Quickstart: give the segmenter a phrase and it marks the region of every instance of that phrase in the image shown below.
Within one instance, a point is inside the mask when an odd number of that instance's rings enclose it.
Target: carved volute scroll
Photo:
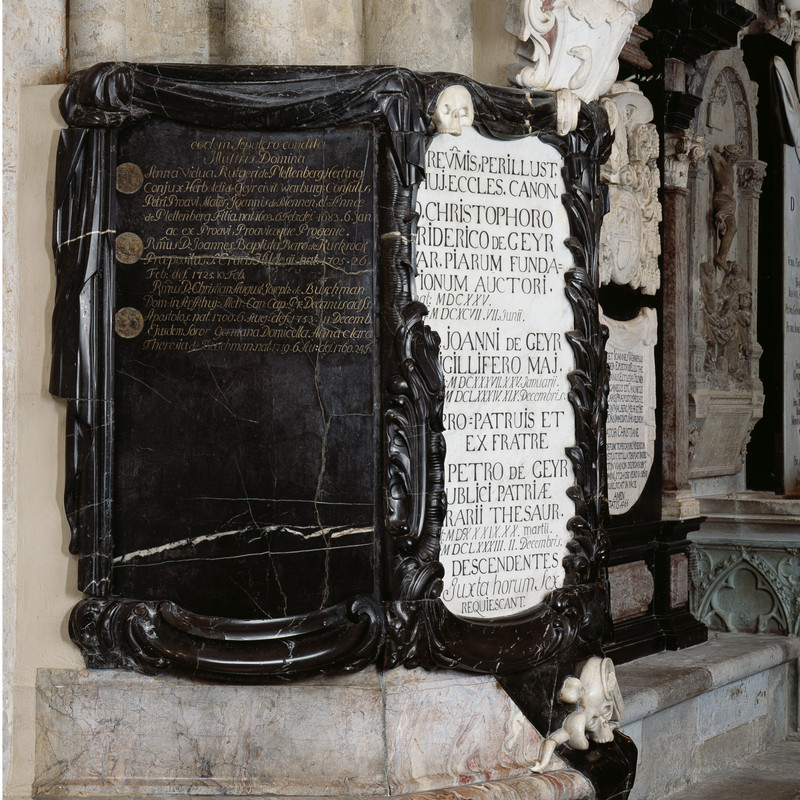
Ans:
[[[703,100],[697,115],[696,137],[702,137],[705,154],[688,173],[693,227],[690,233],[690,478],[737,474],[742,469],[744,452],[753,426],[762,415],[763,395],[757,367],[761,350],[756,340],[755,298],[757,269],[758,203],[765,166],[758,158],[758,137],[755,114],[757,89],[748,76],[739,49],[713,53],[701,60],[688,89]]]
[[[105,64],[73,75],[60,104],[69,127],[62,134],[57,170],[54,245],[58,283],[53,326],[52,394],[67,399],[70,445],[65,502],[84,598],[73,611],[69,632],[92,668],[124,667],[148,673],[178,671],[217,680],[265,682],[378,665],[441,666],[493,674],[515,673],[554,658],[583,659],[598,651],[607,614],[604,570],[608,544],[602,528],[607,490],[602,458],[607,380],[597,302],[599,239],[604,197],[597,175],[611,145],[606,117],[599,105],[581,105],[576,129],[564,137],[556,134],[556,99],[552,93],[486,87],[462,76],[418,74],[395,68],[190,67],[170,65]],[[189,524],[182,517],[166,546],[127,548],[120,536],[120,475],[144,450],[130,432],[149,418],[122,425],[123,359],[141,342],[134,314],[116,335],[113,322],[124,285],[147,279],[134,244],[115,235],[117,218],[126,208],[131,229],[144,219],[135,196],[135,170],[115,162],[134,136],[154,133],[180,145],[222,142],[221,150],[315,148],[318,135],[347,155],[359,154],[358,175],[369,176],[369,231],[358,237],[374,266],[357,278],[355,293],[373,292],[375,344],[355,395],[374,397],[366,413],[355,411],[341,417],[366,417],[370,444],[358,450],[374,477],[361,523],[270,523],[271,505],[289,499],[248,493],[244,475],[240,484],[245,496],[188,497]],[[575,513],[564,522],[570,533],[562,585],[521,616],[486,621],[454,616],[441,602],[440,531],[446,509],[443,426],[444,385],[438,334],[427,325],[415,284],[415,196],[423,175],[426,149],[436,132],[437,100],[454,83],[460,88],[438,122],[453,129],[471,124],[480,135],[508,142],[536,135],[562,158],[565,193],[558,199],[567,213],[571,262],[561,286],[575,322],[565,334],[576,365],[568,377],[576,434],[567,454],[576,480],[567,493]],[[198,564],[197,547],[243,546],[244,552],[205,551],[212,573],[225,558],[265,558],[274,566],[272,543],[280,536],[301,547],[313,536],[323,542],[319,567],[327,575],[329,557],[337,556],[336,536],[363,536],[364,567],[356,585],[342,568],[336,582],[324,583],[319,597],[288,601],[278,580],[273,603],[265,590],[264,571],[243,570],[252,581],[242,596],[260,592],[256,610],[240,614],[212,580],[199,584],[180,572],[184,595],[203,607],[176,601],[171,580],[144,586],[129,576],[148,559],[160,567],[165,548],[177,562]],[[270,426],[280,412],[291,437],[304,398],[286,384],[285,396],[270,405]],[[231,529],[227,515],[211,520],[198,504],[221,499],[243,503],[241,528]],[[230,400],[210,366],[200,364],[207,382],[214,378],[210,407],[231,418]],[[332,430],[323,400],[310,391],[325,445]],[[246,362],[245,373],[269,379],[264,360]],[[311,177],[313,162],[282,153],[279,167],[305,163]],[[134,490],[155,485],[146,471],[133,479]],[[231,351],[273,352],[225,341]],[[357,502],[330,502],[346,515]],[[268,259],[247,264],[255,270],[276,265]],[[320,515],[312,486],[310,512]],[[258,425],[260,421],[236,417],[237,423]],[[316,365],[310,371],[312,385],[320,373]],[[337,456],[349,456],[340,440]]]
[[[593,101],[608,91],[617,77],[619,55],[636,23],[650,8],[653,0],[506,0],[506,30],[522,41],[517,50],[521,60],[509,67],[509,80],[516,85],[560,92],[559,126],[562,132],[575,128],[579,106],[575,100]]]

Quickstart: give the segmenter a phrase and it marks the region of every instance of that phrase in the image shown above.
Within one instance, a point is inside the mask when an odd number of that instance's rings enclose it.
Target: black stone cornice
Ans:
[[[655,0],[651,10],[640,20],[640,25],[654,33],[652,40],[643,44],[643,49],[658,70],[666,59],[677,59],[688,64],[693,63],[703,56],[715,50],[727,49],[737,44],[739,33],[756,18],[753,14],[732,0]]]
[[[664,125],[666,131],[677,131],[691,128],[697,108],[702,102],[702,98],[685,92],[664,92],[664,99]]]

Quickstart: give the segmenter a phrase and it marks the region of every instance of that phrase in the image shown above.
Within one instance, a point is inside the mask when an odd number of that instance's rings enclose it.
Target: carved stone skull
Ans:
[[[474,121],[474,109],[471,95],[463,85],[454,84],[444,89],[437,98],[436,107],[432,119],[438,133],[442,134],[461,135],[463,128],[471,126]]]

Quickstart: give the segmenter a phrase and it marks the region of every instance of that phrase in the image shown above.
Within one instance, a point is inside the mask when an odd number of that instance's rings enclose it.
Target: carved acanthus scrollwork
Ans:
[[[509,80],[516,85],[568,93],[585,102],[596,100],[610,88],[617,76],[619,55],[636,23],[650,8],[652,0],[540,0],[506,0],[506,30],[522,41],[517,50],[521,60],[509,67]],[[573,110],[568,117],[560,116],[559,123],[562,135],[577,126],[577,113]]]
[[[688,130],[676,132],[666,132],[665,137],[664,170],[664,183],[666,188],[687,189],[689,180],[689,168],[698,164],[705,154],[704,136],[695,134]]]
[[[766,27],[769,32],[788,44],[800,42],[800,4],[794,0],[794,2],[782,3],[778,3],[777,12],[777,19],[769,22]]]
[[[517,85],[554,90],[568,88],[584,101],[596,99],[610,88],[617,75],[617,58],[633,27],[646,9],[640,11],[642,4],[627,0],[508,0],[506,8],[506,29],[522,41],[517,51],[523,59],[511,68],[511,77]]]
[[[652,122],[653,108],[635,84],[619,81],[601,101],[606,110],[615,139],[611,156],[601,170],[601,180],[610,186],[609,195],[610,209],[604,220],[601,235],[600,274],[601,285],[612,282],[642,289],[645,294],[654,294],[661,284],[658,263],[660,251],[659,223],[662,216],[657,194],[660,180],[657,164],[659,149],[658,133]]]

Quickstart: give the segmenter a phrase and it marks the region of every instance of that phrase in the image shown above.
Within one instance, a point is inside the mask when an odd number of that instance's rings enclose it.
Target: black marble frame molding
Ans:
[[[355,670],[374,662],[382,666],[440,666],[501,675],[528,670],[541,663],[598,654],[607,620],[604,438],[607,385],[603,335],[597,314],[598,238],[605,202],[597,171],[611,144],[606,120],[598,105],[583,105],[577,130],[562,138],[555,133],[556,102],[554,94],[484,86],[458,74],[416,74],[396,68],[213,67],[108,63],[72,75],[60,103],[68,128],[62,132],[56,174],[54,238],[57,284],[53,327],[52,394],[68,400],[65,506],[72,536],[69,550],[79,558],[79,589],[86,595],[71,614],[70,633],[92,668],[124,667],[147,673],[176,670],[211,679],[256,682],[292,679],[329,671]],[[115,428],[114,391],[115,234],[114,176],[119,131],[152,118],[214,129],[258,131],[312,131],[348,125],[372,125],[378,142],[377,203],[378,208],[379,386],[380,441],[375,590],[307,614],[273,619],[234,619],[184,610],[167,596],[157,600],[117,596],[113,577]],[[439,536],[446,505],[444,486],[443,375],[438,359],[439,337],[424,324],[425,308],[415,299],[414,270],[415,192],[423,176],[426,146],[435,133],[431,119],[439,92],[453,82],[466,86],[473,98],[476,128],[483,135],[508,140],[536,134],[564,155],[565,205],[568,214],[575,265],[566,275],[566,292],[574,312],[574,330],[567,333],[577,361],[569,392],[576,419],[575,445],[567,450],[577,478],[569,494],[575,505],[564,585],[533,610],[515,618],[483,622],[455,617],[440,602]]]

